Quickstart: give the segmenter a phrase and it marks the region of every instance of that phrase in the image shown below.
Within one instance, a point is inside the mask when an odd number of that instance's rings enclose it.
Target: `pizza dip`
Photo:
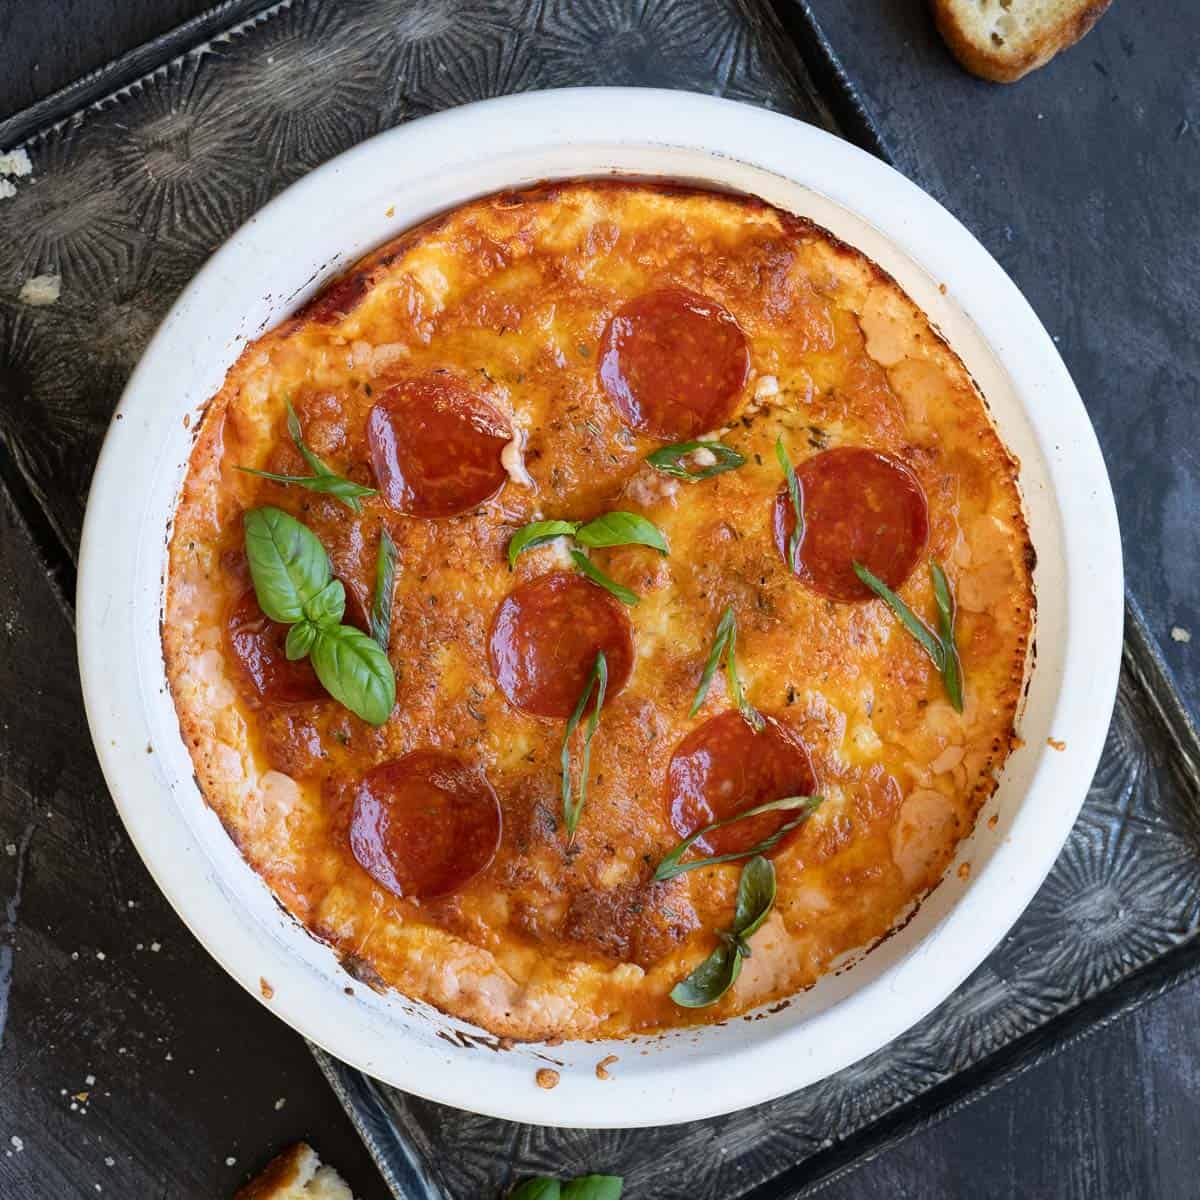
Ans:
[[[975,820],[1012,745],[1033,620],[1032,552],[1017,490],[1017,470],[961,362],[890,276],[817,226],[750,198],[645,183],[580,181],[485,197],[428,222],[369,255],[294,316],[246,347],[201,421],[171,534],[163,639],[173,699],[204,798],[282,905],[363,981],[405,994],[502,1036],[531,1039],[614,1037],[727,1018],[791,995],[892,930],[938,881]]]

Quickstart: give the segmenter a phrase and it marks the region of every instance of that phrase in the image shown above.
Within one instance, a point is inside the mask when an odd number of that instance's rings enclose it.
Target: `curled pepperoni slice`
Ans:
[[[308,660],[288,661],[284,648],[289,626],[272,621],[263,613],[252,588],[244,592],[228,613],[225,630],[227,647],[238,668],[237,676],[243,690],[250,698],[270,703],[297,703],[321,699],[327,695]]]
[[[610,320],[602,338],[599,366],[600,384],[625,423],[637,431],[668,440],[685,440],[724,424],[733,412],[750,368],[746,336],[726,308],[684,288],[668,288],[645,294],[625,304]]]
[[[422,749],[368,771],[358,786],[350,827],[350,847],[356,860],[378,884],[397,895],[413,898],[433,898],[457,891],[489,866],[498,848],[503,824],[498,798],[480,769],[446,753]]]
[[[804,530],[799,549],[798,577],[813,589],[833,599],[846,602],[865,600],[874,596],[853,571],[853,562],[859,561],[892,589],[904,582],[920,558],[927,543],[929,526],[927,500],[918,479],[903,463],[889,455],[857,446],[828,450],[809,459],[796,469],[802,502]],[[795,520],[786,485],[778,492],[772,512],[775,542],[786,563]]]
[[[405,381],[389,389],[372,408],[367,421],[368,446],[376,479],[386,502],[396,511],[420,517],[443,517],[465,512],[498,492],[507,477],[500,453],[514,435],[501,414],[452,375],[433,374]]]
[[[623,688],[631,671],[634,653],[631,625],[620,604],[581,576],[571,572],[562,571],[545,574],[515,589],[501,604],[493,620],[489,644],[489,659],[497,683],[513,705],[533,715],[565,719],[572,714],[586,686],[598,652],[605,652],[608,672],[606,699],[611,699]]]
[[[667,802],[670,822],[681,837],[687,837],[697,829],[750,808],[785,797],[814,794],[815,779],[808,751],[799,738],[780,722],[767,716],[764,730],[756,734],[737,711],[729,710],[707,721],[677,744],[667,775]],[[795,818],[796,812],[781,811],[762,814],[725,827],[695,841],[694,846],[705,854],[742,853],[773,835],[784,824]],[[794,834],[767,853],[776,853]]]

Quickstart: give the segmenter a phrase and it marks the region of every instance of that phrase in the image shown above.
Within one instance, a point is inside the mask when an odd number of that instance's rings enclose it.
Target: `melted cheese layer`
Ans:
[[[613,1036],[729,1017],[810,986],[841,954],[881,939],[938,880],[989,793],[1010,747],[1033,616],[1030,548],[1016,484],[1017,471],[962,364],[896,284],[869,261],[819,228],[753,200],[655,185],[577,182],[481,199],[434,220],[367,257],[307,308],[246,348],[204,415],[179,503],[170,549],[164,647],[176,707],[206,801],[282,904],[373,986],[392,987],[499,1034],[524,1038]],[[719,675],[695,720],[686,715],[721,611],[730,604],[738,620],[738,660],[751,703],[785,723],[807,743],[825,804],[776,858],[779,899],[737,984],[716,1007],[683,1011],[668,999],[670,988],[714,948],[713,930],[728,925],[739,866],[694,871],[664,886],[647,886],[654,866],[675,841],[663,788],[673,747],[698,724],[731,704]],[[642,512],[667,534],[670,557],[637,546],[593,552],[600,568],[638,593],[635,662],[626,689],[607,706],[593,748],[589,800],[571,853],[558,826],[560,724],[520,714],[507,703],[489,672],[486,638],[493,612],[514,586],[566,564],[561,541],[524,554],[510,573],[504,551],[514,529],[541,516],[585,520],[613,507]],[[399,549],[390,652],[397,676],[397,707],[386,726],[372,729],[333,702],[267,707],[246,700],[223,645],[225,611],[247,585],[240,549],[242,511],[267,502],[296,514],[322,538],[354,604],[369,605],[379,527],[386,523]],[[964,714],[954,712],[929,661],[881,603],[833,604],[790,578],[771,538],[770,509],[781,480],[773,445],[781,434],[796,463],[830,446],[865,445],[897,456],[917,475],[930,503],[930,555],[944,565],[958,600],[958,638],[966,681]],[[746,466],[694,486],[663,476],[642,462],[658,443],[625,430],[596,382],[596,348],[609,316],[628,299],[662,286],[688,287],[724,305],[747,334],[753,370],[724,439],[747,456]],[[454,371],[508,418],[516,436],[504,452],[509,479],[496,497],[462,517],[434,521],[398,516],[372,497],[357,517],[331,498],[249,477],[235,466],[305,473],[283,429],[284,401],[294,403],[310,446],[339,472],[371,485],[364,427],[374,397],[391,382],[434,369]],[[421,747],[449,750],[480,763],[503,804],[504,834],[495,862],[456,896],[420,903],[379,888],[351,856],[346,833],[356,780],[374,765]],[[921,565],[899,591],[918,614],[935,612],[927,571]]]

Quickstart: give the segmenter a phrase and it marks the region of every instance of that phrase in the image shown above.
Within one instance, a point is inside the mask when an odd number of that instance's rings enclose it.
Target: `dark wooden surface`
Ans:
[[[69,625],[7,503],[0,503],[0,899],[0,1200],[64,1200],[100,1194],[124,1197],[222,1197],[277,1145],[308,1135],[368,1200],[384,1197],[370,1163],[299,1039],[230,982],[167,908],[122,832],[87,746]],[[919,0],[814,0],[811,10],[862,87],[868,134],[963,218],[1011,270],[1062,345],[1098,423],[1120,496],[1131,575],[1195,710],[1200,690],[1191,647],[1168,638],[1170,624],[1190,627],[1195,608],[1197,457],[1189,446],[1200,366],[1188,321],[1197,308],[1197,19],[1151,27],[1129,0],[1115,7],[1090,42],[1017,89],[994,89],[961,78],[930,32]],[[1191,984],[1105,1030],[830,1186],[830,1196],[1200,1196],[1194,1161],[1200,1138],[1200,1050],[1194,1032],[1200,1012],[1200,986]],[[204,8],[200,0],[56,0],[35,4],[0,0],[0,119]]]

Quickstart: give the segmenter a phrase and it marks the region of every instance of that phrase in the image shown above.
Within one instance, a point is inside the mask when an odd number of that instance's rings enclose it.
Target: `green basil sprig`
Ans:
[[[638,544],[650,547],[665,555],[670,551],[661,530],[641,514],[623,511],[612,511],[585,523],[561,520],[545,520],[531,523],[519,529],[510,540],[507,553],[510,567],[514,566],[517,558],[523,551],[546,543],[560,536],[571,536],[581,545],[591,548],[603,548]]]
[[[388,529],[382,527],[377,555],[375,586],[369,621],[370,633],[383,651],[387,653],[390,637],[391,617],[395,584],[397,549]]]
[[[672,989],[670,997],[678,1006],[689,1008],[701,1008],[714,1004],[733,986],[741,972],[742,960],[752,955],[748,940],[764,923],[775,901],[776,883],[774,867],[770,861],[762,857],[754,857],[744,866],[739,882],[733,924],[729,929],[716,931],[720,942],[717,948],[683,980]]]
[[[303,442],[299,420],[290,402],[286,402],[288,431],[298,450],[313,472],[311,476],[295,476],[275,473],[247,467],[237,467],[242,472],[286,485],[294,484],[315,492],[332,495],[357,514],[361,512],[360,497],[378,494],[376,489],[360,485],[334,472],[314,453]]]
[[[608,678],[607,659],[601,650],[596,657],[585,688],[565,728],[561,751],[563,817],[569,841],[573,841],[586,799],[592,740],[599,724],[600,712],[604,702]],[[570,764],[570,741],[583,715],[594,688],[597,692],[595,705],[590,715],[586,729],[581,765],[578,795],[573,798]]]
[[[795,521],[795,525],[788,543],[788,565],[791,572],[797,572],[799,568],[798,555],[801,542],[803,538],[805,524],[802,503],[797,476],[792,463],[783,445],[782,436],[778,435],[775,445],[776,458],[784,472]]]
[[[941,675],[947,696],[956,711],[963,712],[962,675],[961,662],[955,640],[954,625],[955,606],[947,578],[939,564],[931,558],[929,567],[939,619],[940,633],[936,633],[908,607],[902,599],[861,563],[853,562],[853,568],[858,578],[882,600],[923,649]]]
[[[711,649],[689,712],[689,717],[694,717],[699,711],[706,697],[713,678],[723,655],[725,656],[727,683],[731,697],[744,719],[755,732],[761,732],[765,725],[763,716],[746,700],[736,662],[736,620],[731,606],[726,608],[717,625]]]
[[[298,520],[276,508],[267,506],[247,511],[244,516],[244,545],[259,606],[270,619],[289,625],[284,652],[293,661],[309,656],[320,682],[334,699],[371,724],[380,725],[387,721],[395,701],[395,675],[386,654],[379,644],[354,627],[341,624],[345,608],[345,586],[333,577],[329,558],[317,536]]]
[[[701,440],[676,443],[657,450],[646,457],[646,462],[661,472],[689,482],[699,482],[725,472],[739,468],[745,464],[746,458],[736,450],[719,441],[705,441]],[[706,450],[715,457],[716,462],[705,467],[689,468],[682,461],[699,450]]]
[[[514,567],[517,558],[523,551],[545,544],[561,536],[571,537],[581,545],[590,548],[605,548],[628,545],[645,545],[667,555],[670,549],[660,529],[645,517],[632,512],[612,511],[585,523],[561,520],[546,520],[530,523],[519,529],[510,540],[507,552],[510,568]],[[577,568],[592,581],[612,594],[627,605],[634,606],[639,602],[636,593],[612,579],[579,550],[572,548],[571,557]]]
[[[654,881],[664,881],[696,869],[762,854],[773,848],[789,833],[800,825],[814,813],[823,801],[822,795],[787,797],[749,808],[732,816],[700,828],[678,843],[659,864],[653,877]],[[798,810],[798,816],[780,826],[777,831],[753,846],[742,851],[694,859],[685,863],[681,861],[688,849],[699,839],[716,830],[745,819],[769,812]]]
[[[538,1177],[525,1181],[510,1193],[509,1200],[620,1200],[623,1188],[622,1177],[603,1175],[589,1175],[580,1177],[562,1184],[556,1179],[548,1177]]]

